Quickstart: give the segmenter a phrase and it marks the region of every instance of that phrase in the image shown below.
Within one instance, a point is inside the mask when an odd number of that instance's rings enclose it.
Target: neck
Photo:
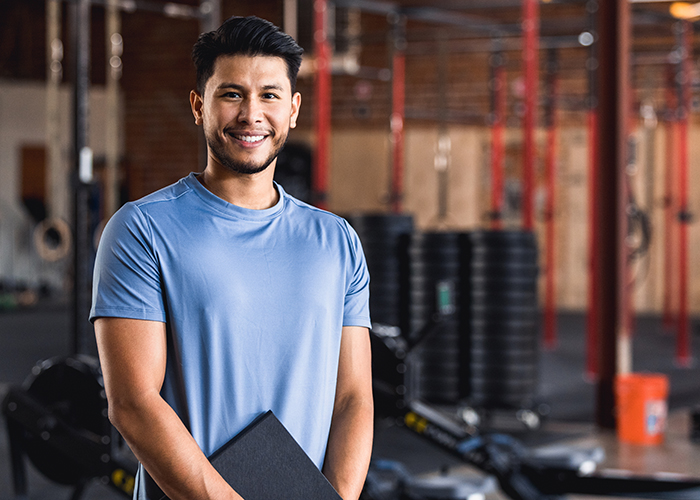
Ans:
[[[263,171],[256,174],[242,174],[230,171],[218,165],[215,166],[210,162],[198,179],[203,186],[218,197],[232,204],[243,208],[260,210],[270,208],[278,202],[279,194],[275,188],[273,183],[274,169],[275,165],[273,164]]]

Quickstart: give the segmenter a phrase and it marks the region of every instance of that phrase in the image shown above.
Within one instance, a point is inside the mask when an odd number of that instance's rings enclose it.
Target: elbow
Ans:
[[[134,412],[126,405],[122,403],[114,402],[111,399],[108,403],[108,418],[110,422],[121,435],[128,441],[128,433],[130,417],[133,417]]]
[[[145,398],[134,398],[114,397],[108,398],[108,417],[110,422],[123,437],[129,442],[131,437],[139,428],[145,422],[152,421],[152,417],[149,417],[149,412],[152,407]]]
[[[374,414],[374,403],[371,391],[368,393],[354,394],[337,400],[334,409],[334,413],[339,414],[351,414],[360,418],[373,420]]]

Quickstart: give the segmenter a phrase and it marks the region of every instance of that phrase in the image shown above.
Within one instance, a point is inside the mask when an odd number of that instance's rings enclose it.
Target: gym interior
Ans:
[[[292,196],[345,217],[360,235],[370,273],[375,440],[364,500],[415,499],[700,498],[700,375],[695,354],[700,308],[700,233],[694,214],[700,194],[698,69],[700,3],[659,0],[376,0],[0,0],[0,399],[0,499],[118,499],[132,496],[134,457],[108,421],[92,326],[88,321],[94,253],[106,220],[121,206],[205,167],[207,146],[191,115],[187,97],[195,82],[190,53],[197,36],[232,15],[263,17],[293,36],[305,50],[297,87],[303,98],[299,120],[278,160],[276,179]]]

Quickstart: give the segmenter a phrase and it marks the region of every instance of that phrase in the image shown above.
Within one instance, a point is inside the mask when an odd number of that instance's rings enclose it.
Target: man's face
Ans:
[[[203,97],[193,91],[190,97],[193,112],[197,124],[202,124],[207,142],[210,159],[234,172],[249,174],[261,172],[274,162],[285,143],[290,129],[295,127],[301,101],[299,92],[292,95],[285,60],[275,56],[251,56],[235,55],[219,57],[215,62],[213,76],[207,81]]]

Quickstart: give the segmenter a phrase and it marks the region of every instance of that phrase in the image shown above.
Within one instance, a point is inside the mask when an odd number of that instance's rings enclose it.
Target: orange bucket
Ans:
[[[633,444],[654,445],[663,443],[666,424],[669,383],[667,376],[662,374],[653,374],[631,373],[633,374],[617,375],[615,382],[615,386],[617,410],[617,434],[619,441]]]

